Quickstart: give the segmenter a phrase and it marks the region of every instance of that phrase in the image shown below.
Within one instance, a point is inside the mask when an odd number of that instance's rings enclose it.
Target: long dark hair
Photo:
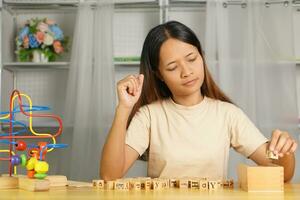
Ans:
[[[164,82],[160,80],[158,76],[159,58],[160,49],[163,43],[170,38],[173,38],[195,46],[198,50],[203,60],[204,72],[204,81],[200,89],[202,94],[203,95],[211,98],[216,99],[227,102],[232,103],[232,102],[221,90],[216,84],[209,73],[201,46],[200,42],[194,32],[189,28],[183,24],[179,22],[175,21],[171,21],[161,24],[151,29],[145,39],[141,55],[140,69],[140,73],[144,75],[144,82],[141,95],[134,107],[129,118],[127,127],[129,125],[132,118],[141,106],[146,105],[158,100],[162,100],[171,97],[172,93]]]

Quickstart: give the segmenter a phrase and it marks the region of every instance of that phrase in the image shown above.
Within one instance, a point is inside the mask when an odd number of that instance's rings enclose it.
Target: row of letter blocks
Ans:
[[[198,189],[202,191],[213,190],[217,190],[223,188],[233,188],[233,180],[220,181],[220,180],[215,181],[209,180],[205,178],[190,178],[172,179],[156,178],[152,179],[149,177],[133,178],[119,179],[112,181],[97,180],[93,180],[93,186],[99,189],[110,190],[158,190],[171,188],[190,189]]]

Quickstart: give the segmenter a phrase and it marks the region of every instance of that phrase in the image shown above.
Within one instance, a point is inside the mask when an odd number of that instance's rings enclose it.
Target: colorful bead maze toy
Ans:
[[[65,144],[57,144],[56,139],[62,132],[63,126],[61,118],[58,116],[50,114],[33,113],[33,112],[49,110],[49,107],[39,106],[33,106],[31,99],[28,95],[20,93],[18,90],[14,90],[10,97],[9,112],[0,112],[0,124],[8,126],[8,133],[0,132],[0,147],[5,146],[8,148],[4,149],[0,148],[0,164],[7,160],[8,164],[8,175],[4,175],[0,176],[0,189],[15,188],[19,188],[32,191],[48,190],[50,186],[50,178],[47,178],[47,173],[49,169],[49,164],[45,161],[46,154],[57,148],[64,148],[68,146]],[[56,120],[58,124],[58,129],[56,133],[38,133],[33,128],[33,118],[50,118]],[[20,121],[15,120],[17,114],[22,114],[28,117],[28,125]],[[17,175],[17,166],[25,167],[27,171],[27,176]],[[35,144],[25,143],[29,139],[38,139],[39,141]],[[42,139],[51,139],[51,143],[40,140]],[[29,105],[23,104],[25,98]]]

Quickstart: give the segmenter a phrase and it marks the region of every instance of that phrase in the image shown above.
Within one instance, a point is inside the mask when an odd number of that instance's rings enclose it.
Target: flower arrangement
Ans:
[[[56,57],[60,55],[65,51],[67,51],[68,37],[65,37],[62,30],[60,28],[53,20],[45,18],[43,19],[34,18],[27,21],[18,34],[16,40],[16,44],[17,48],[16,53],[20,61],[32,61],[33,57],[36,52],[41,53],[46,59],[50,61],[55,61]]]

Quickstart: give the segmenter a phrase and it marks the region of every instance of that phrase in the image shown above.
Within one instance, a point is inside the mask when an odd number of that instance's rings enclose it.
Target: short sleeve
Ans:
[[[134,149],[138,152],[140,156],[145,152],[149,145],[150,127],[150,115],[149,110],[147,106],[142,106],[136,113],[132,119],[126,133],[125,143]]]
[[[235,150],[243,155],[248,158],[252,153],[254,153],[257,148],[268,141],[268,140],[258,129],[250,120],[241,109],[234,106],[234,108],[231,113],[230,116],[230,133],[231,145]]]

